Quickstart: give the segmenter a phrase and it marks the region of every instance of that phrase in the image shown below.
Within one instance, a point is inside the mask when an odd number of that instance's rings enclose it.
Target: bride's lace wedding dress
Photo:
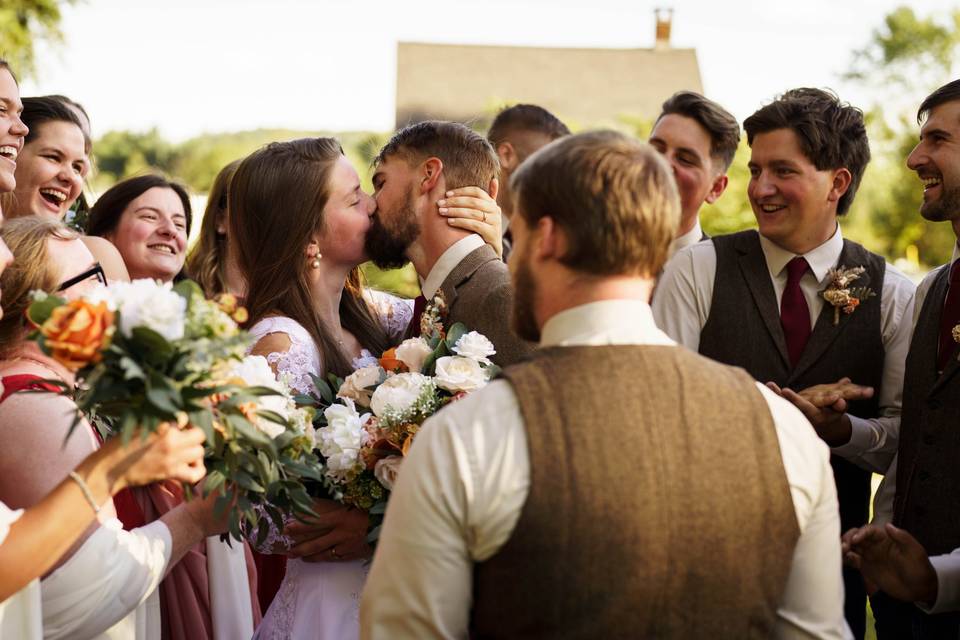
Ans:
[[[342,562],[307,562],[297,559],[287,561],[285,578],[254,636],[255,640],[353,640],[359,637],[359,602],[369,566],[369,560]],[[306,329],[292,319],[285,317],[271,317],[260,320],[249,331],[258,340],[269,334],[284,333],[292,344],[287,352],[268,354],[267,360],[297,393],[310,393],[314,390],[310,375],[321,375],[321,365],[319,351]],[[368,295],[394,345],[400,343],[413,314],[412,301],[369,290]],[[288,548],[291,542],[280,532],[272,530],[262,549],[266,552]],[[365,349],[353,362],[354,369],[376,363],[377,359]]]

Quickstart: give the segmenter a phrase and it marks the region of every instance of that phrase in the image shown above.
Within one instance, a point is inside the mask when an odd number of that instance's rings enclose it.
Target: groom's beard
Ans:
[[[512,327],[514,331],[520,338],[534,343],[539,342],[541,335],[535,317],[533,309],[537,293],[537,286],[529,267],[529,262],[525,256],[517,256],[516,268],[513,279],[514,288],[512,310]]]
[[[415,213],[412,194],[408,194],[407,198],[395,218],[395,227],[389,229],[378,211],[373,217],[372,223],[367,233],[365,244],[367,255],[380,269],[389,269],[403,267],[408,261],[406,253],[411,244],[418,238],[420,230]]]

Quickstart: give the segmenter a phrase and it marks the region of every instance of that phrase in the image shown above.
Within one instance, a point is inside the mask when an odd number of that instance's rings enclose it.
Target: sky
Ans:
[[[268,127],[333,131],[391,131],[394,122],[396,49],[397,41],[573,47],[652,47],[654,38],[654,6],[674,8],[672,46],[696,49],[706,94],[743,119],[783,90],[798,86],[830,87],[855,105],[869,97],[863,88],[842,79],[855,50],[865,45],[886,14],[905,0],[656,0],[447,0],[443,2],[388,0],[81,0],[63,9],[64,44],[39,46],[38,77],[22,82],[23,95],[62,93],[82,103],[91,114],[95,137],[112,129],[142,131],[154,127],[175,143],[204,132],[237,131]],[[960,0],[915,0],[909,3],[919,14],[960,7]]]

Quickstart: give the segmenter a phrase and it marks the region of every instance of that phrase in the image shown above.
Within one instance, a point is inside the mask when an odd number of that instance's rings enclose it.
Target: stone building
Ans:
[[[658,11],[655,44],[654,48],[606,49],[455,45],[402,42],[398,44],[396,127],[427,119],[441,119],[468,122],[483,121],[505,103],[528,102],[541,105],[576,126],[594,126],[614,122],[623,115],[654,119],[663,101],[677,90],[685,89],[702,92],[702,83],[695,50],[674,48],[670,44],[671,17]]]

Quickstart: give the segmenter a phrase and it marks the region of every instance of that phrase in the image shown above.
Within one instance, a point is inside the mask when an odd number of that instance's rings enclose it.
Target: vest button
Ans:
[[[930,475],[927,471],[923,470],[922,470],[918,472],[918,479],[921,481],[925,481],[929,479]]]
[[[928,432],[923,434],[922,440],[924,444],[930,446],[934,445],[935,441],[934,435]]]
[[[933,410],[939,410],[942,406],[942,402],[937,399],[932,399],[927,402],[929,408]]]

